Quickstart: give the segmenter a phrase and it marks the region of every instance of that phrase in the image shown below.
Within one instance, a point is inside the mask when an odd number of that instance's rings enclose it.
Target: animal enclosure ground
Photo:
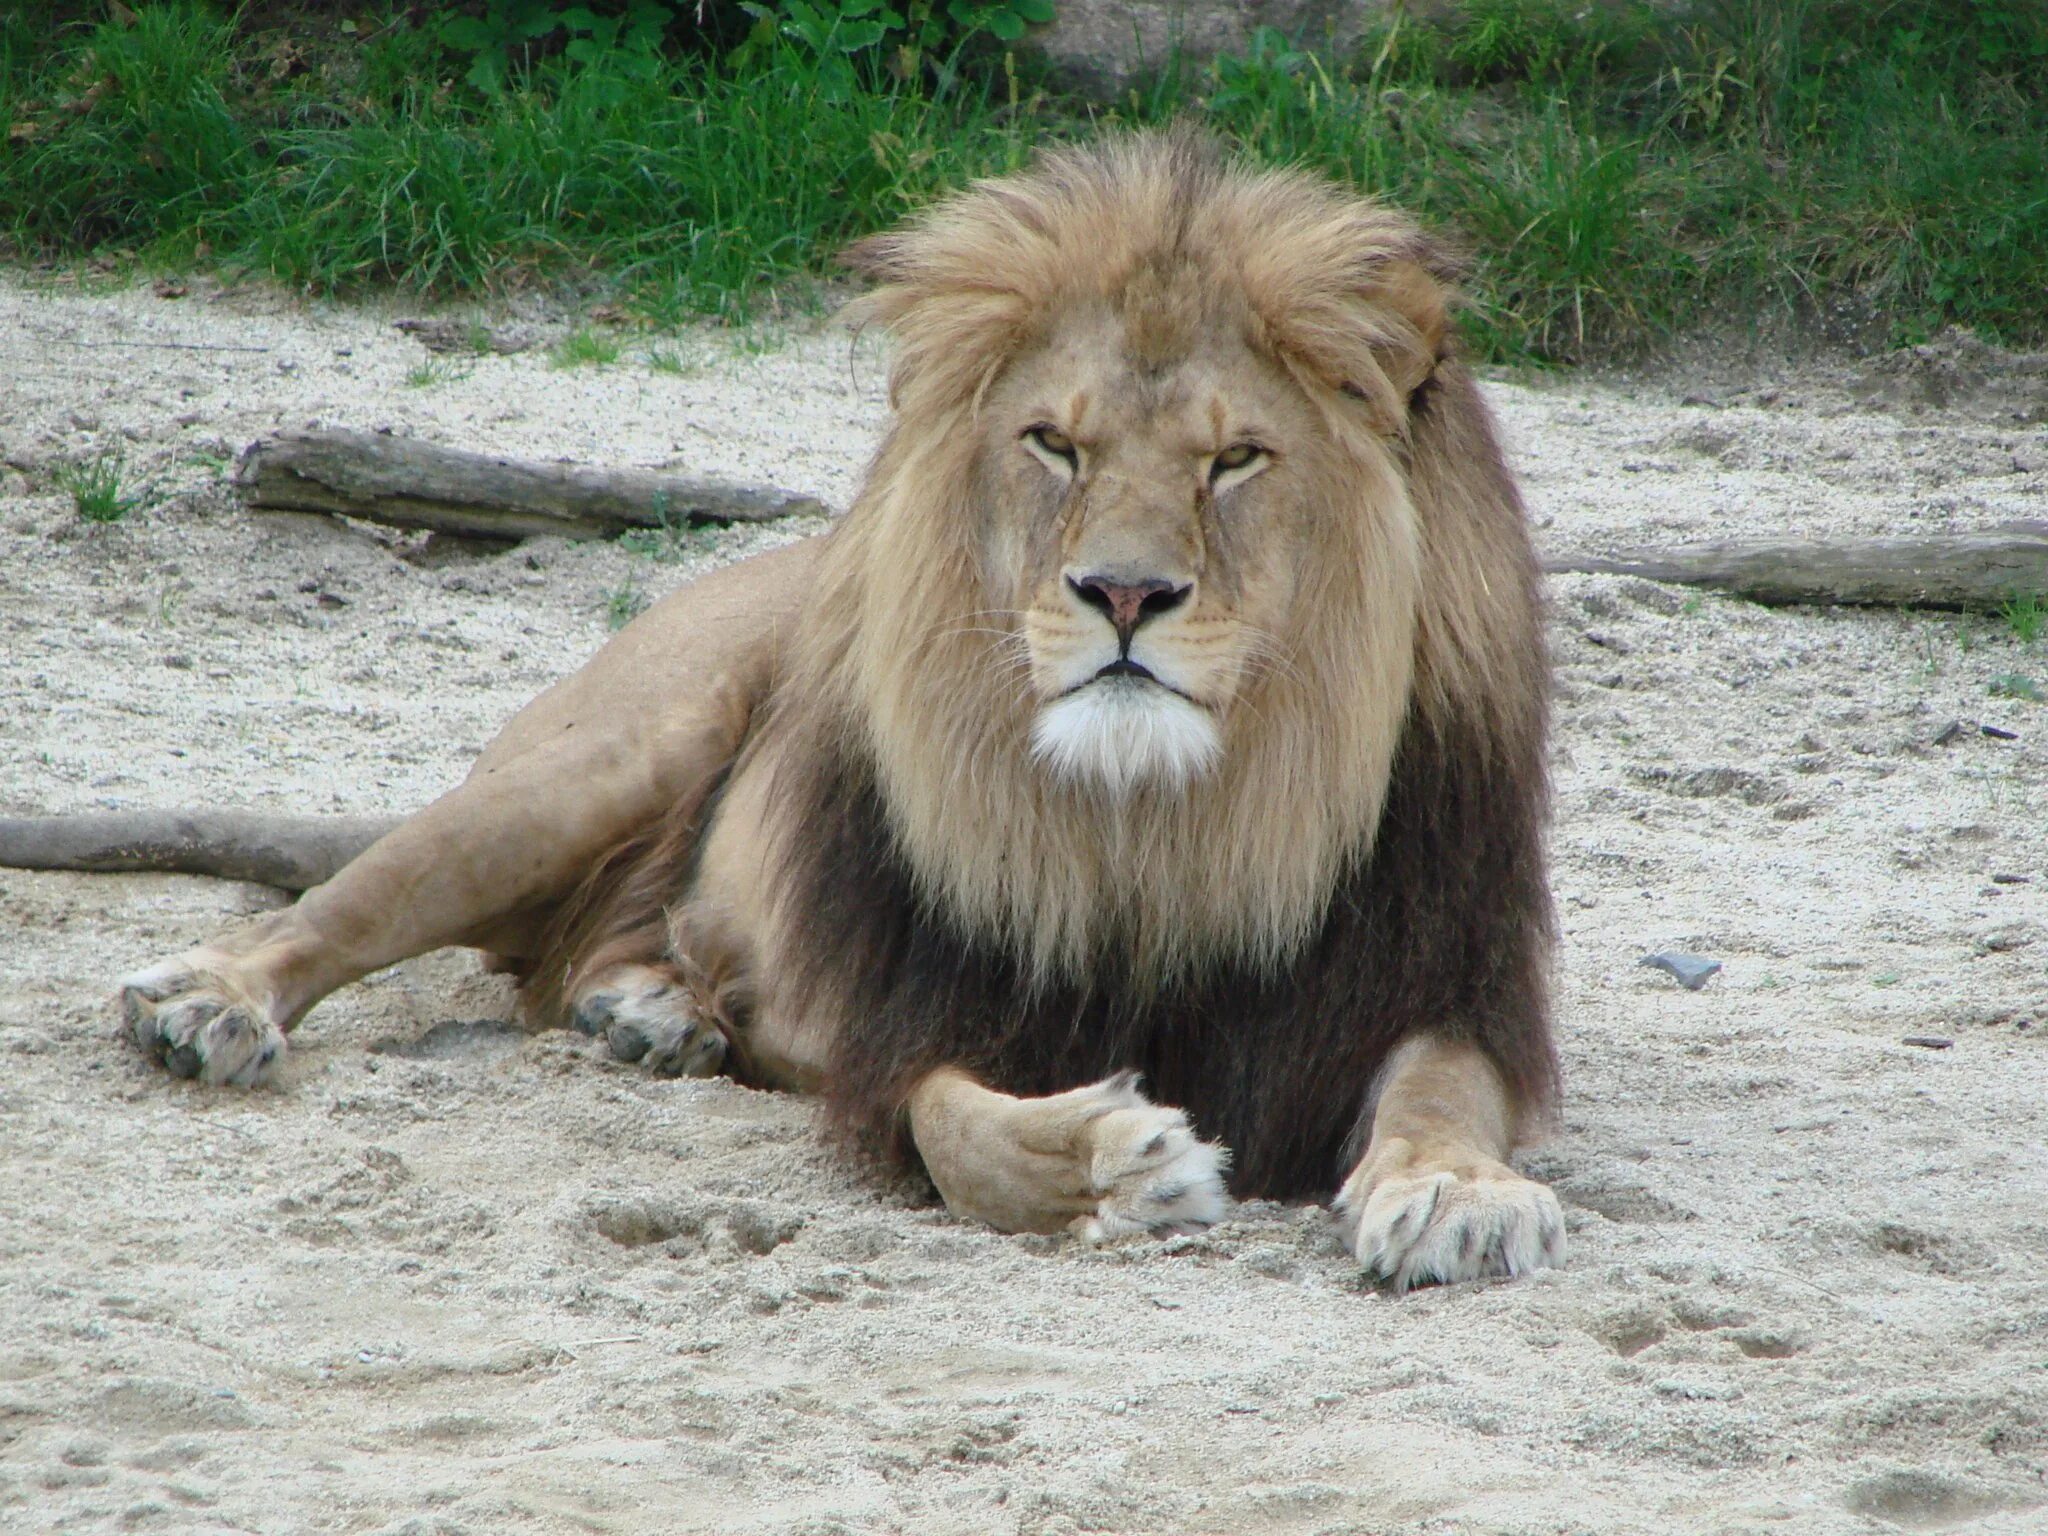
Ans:
[[[68,1531],[1063,1533],[2039,1532],[2048,1504],[2048,718],[2011,680],[2048,684],[2048,649],[1990,620],[1879,612],[1774,611],[1621,578],[1553,583],[1563,1122],[1524,1162],[1565,1200],[1573,1249],[1564,1271],[1393,1299],[1364,1288],[1320,1210],[1252,1203],[1206,1235],[1103,1248],[995,1236],[848,1177],[813,1145],[803,1103],[714,1083],[649,1082],[576,1036],[520,1034],[502,984],[451,954],[384,971],[314,1013],[276,1093],[210,1092],[167,1079],[113,1034],[111,979],[278,898],[196,878],[0,873],[0,1526]],[[391,427],[460,446],[717,472],[847,499],[884,418],[882,356],[827,330],[747,353],[709,337],[628,348],[610,368],[550,369],[544,348],[438,364],[384,312],[221,293],[64,295],[1,282],[0,325],[0,813],[202,803],[362,811],[413,808],[455,782],[499,721],[602,643],[610,618],[699,569],[802,531],[771,527],[618,545],[450,548],[312,517],[246,514],[226,492],[226,459],[279,426]],[[1864,365],[1729,362],[1645,381],[1559,377],[1489,386],[1545,547],[1606,549],[1708,536],[1971,529],[2039,513],[2048,488],[2048,369],[1954,344]],[[59,468],[114,461],[143,506],[104,526],[80,521]],[[1667,947],[1710,955],[1725,968],[1697,994],[1636,962]]]

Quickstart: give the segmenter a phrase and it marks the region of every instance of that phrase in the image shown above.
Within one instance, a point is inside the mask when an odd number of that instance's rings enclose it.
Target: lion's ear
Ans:
[[[868,236],[843,248],[838,254],[839,262],[876,286],[850,302],[841,313],[844,320],[857,327],[875,323],[889,329],[916,302],[915,263],[903,237],[897,231]]]
[[[1450,296],[1446,285],[1418,261],[1404,260],[1387,263],[1379,283],[1367,293],[1368,302],[1403,320],[1411,334],[1394,337],[1376,351],[1384,371],[1404,402],[1432,375],[1443,355],[1449,328]]]
[[[894,336],[898,346],[889,382],[892,407],[906,409],[912,391],[924,394],[928,413],[963,404],[974,409],[1000,366],[1018,347],[1026,305],[1018,293],[973,278],[971,264],[934,260],[930,239],[915,230],[880,234],[857,241],[843,250],[839,260],[876,285],[844,306],[840,318],[855,326],[878,325]]]
[[[1269,344],[1288,365],[1316,383],[1364,403],[1374,431],[1390,437],[1405,433],[1410,399],[1435,371],[1447,344],[1452,291],[1445,279],[1450,269],[1412,223],[1375,205],[1354,205],[1284,239],[1275,238],[1246,264],[1247,288]]]
[[[1386,437],[1405,434],[1411,401],[1435,371],[1445,352],[1450,324],[1450,289],[1426,266],[1418,260],[1395,259],[1381,264],[1353,290],[1347,322],[1338,328],[1342,340],[1324,355],[1343,393],[1366,404],[1375,431]]]

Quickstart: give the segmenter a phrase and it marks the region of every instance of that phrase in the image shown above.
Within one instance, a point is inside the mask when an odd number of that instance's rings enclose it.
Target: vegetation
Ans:
[[[404,377],[404,383],[410,388],[427,389],[461,381],[469,376],[469,370],[439,359],[428,359],[413,366]]]
[[[1470,335],[1491,356],[1568,360],[1629,350],[1672,329],[1775,307],[1913,340],[1954,322],[2018,344],[2048,337],[2048,8],[2018,0],[1707,0],[1677,21],[1636,3],[1473,0],[1440,25],[1396,15],[1347,61],[1309,55],[1268,30],[1241,57],[1178,67],[1108,108],[1065,101],[1036,82],[1007,48],[1046,0],[783,0],[698,6],[651,0],[502,0],[357,11],[179,0],[53,0],[0,13],[0,235],[28,258],[126,254],[158,268],[203,263],[329,292],[385,282],[444,294],[572,282],[656,324],[808,301],[835,248],[966,178],[1021,165],[1035,144],[1102,126],[1197,115],[1262,159],[1323,167],[1390,196],[1454,233],[1472,255]]]
[[[2031,645],[2043,634],[2044,626],[2048,626],[2048,604],[2041,595],[2029,593],[2015,595],[2001,608],[2000,613],[2015,639],[2024,644]]]
[[[122,481],[123,465],[118,455],[106,454],[94,459],[57,466],[51,476],[59,488],[71,496],[76,514],[84,521],[99,524],[118,522],[142,504],[142,498],[125,490]]]
[[[645,591],[630,579],[618,587],[609,591],[605,598],[605,613],[607,628],[614,632],[623,628],[648,607],[649,599]]]
[[[623,348],[618,340],[595,330],[578,329],[563,337],[550,353],[550,366],[561,369],[589,366],[607,366],[619,361]]]

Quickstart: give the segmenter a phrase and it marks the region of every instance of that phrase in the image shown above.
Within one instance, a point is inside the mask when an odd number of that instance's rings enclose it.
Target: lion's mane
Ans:
[[[1363,1128],[1371,1082],[1391,1047],[1417,1029],[1470,1038],[1490,1053],[1527,1111],[1541,1112],[1556,1085],[1545,986],[1552,927],[1542,855],[1546,675],[1535,562],[1485,408],[1445,335],[1448,263],[1407,218],[1306,176],[1232,167],[1199,137],[1131,136],[1044,157],[1034,172],[970,188],[904,232],[864,242],[850,259],[879,284],[856,308],[895,335],[894,427],[826,555],[816,606],[770,730],[785,730],[773,862],[779,930],[762,993],[831,1033],[827,1120],[871,1152],[905,1152],[899,1107],[915,1079],[939,1064],[961,1065],[1009,1093],[1055,1092],[1128,1067],[1234,1150],[1237,1190],[1283,1196],[1328,1188]],[[1193,327],[1233,314],[1320,404],[1347,469],[1326,491],[1347,510],[1304,603],[1312,617],[1284,666],[1268,669],[1234,720],[1223,770],[1181,792],[1118,800],[1052,780],[1029,756],[1030,700],[1006,689],[972,543],[981,527],[970,422],[983,394],[1011,358],[1075,304],[1114,314],[1133,347],[1171,356]]]

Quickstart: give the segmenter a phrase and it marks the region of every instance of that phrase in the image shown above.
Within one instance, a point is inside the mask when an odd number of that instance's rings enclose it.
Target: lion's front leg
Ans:
[[[1019,1098],[991,1091],[956,1069],[941,1069],[922,1079],[908,1105],[913,1140],[948,1209],[1006,1232],[1072,1232],[1091,1242],[1137,1233],[1194,1230],[1219,1221],[1227,1204],[1222,1177],[1229,1155],[1220,1145],[1198,1140],[1181,1111],[1151,1103],[1139,1091],[1134,1073],[1046,1098]]]
[[[1495,1066],[1474,1046],[1430,1037],[1414,1037],[1400,1045],[1383,1071],[1367,1153],[1346,1182],[1335,1205],[1354,1252],[1369,1273],[1403,1291],[1416,1283],[1450,1283],[1494,1275],[1517,1275],[1563,1262],[1565,1238],[1561,1209],[1552,1191],[1507,1166],[1516,1131],[1516,1108]]]

